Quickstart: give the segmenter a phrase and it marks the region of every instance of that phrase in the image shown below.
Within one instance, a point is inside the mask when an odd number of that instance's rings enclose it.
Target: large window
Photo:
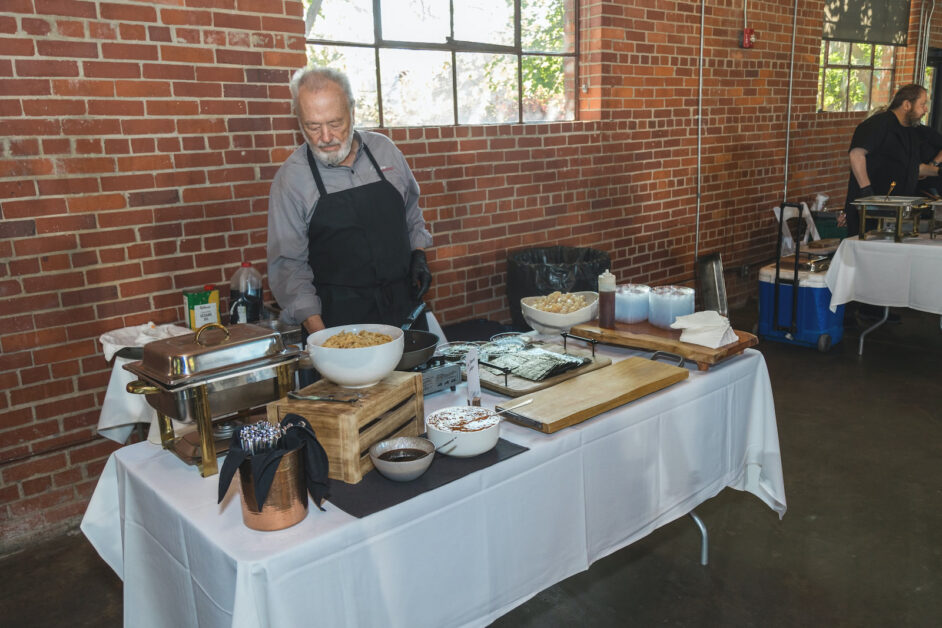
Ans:
[[[576,108],[577,0],[305,0],[309,63],[339,68],[347,72],[357,96],[357,125],[375,127],[553,121],[574,119]]]
[[[933,120],[933,106],[935,98],[934,90],[936,86],[935,80],[935,76],[938,68],[931,66],[927,66],[925,70],[924,82],[922,84],[927,88],[927,96],[928,110],[922,122],[929,124],[928,123]]]
[[[829,40],[823,40],[821,45],[818,90],[818,102],[820,111],[866,111],[889,104],[893,82],[896,46]]]

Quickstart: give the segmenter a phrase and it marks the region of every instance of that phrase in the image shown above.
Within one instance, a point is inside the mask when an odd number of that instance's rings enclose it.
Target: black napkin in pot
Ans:
[[[328,475],[329,465],[326,452],[317,439],[314,430],[306,420],[299,415],[291,413],[285,416],[280,425],[286,429],[286,434],[283,440],[288,447],[301,446],[303,468],[308,491],[318,508],[322,510],[322,502],[329,497],[329,480]]]
[[[246,459],[250,459],[254,484],[255,495],[259,508],[263,507],[282,456],[301,448],[302,465],[307,489],[318,508],[323,510],[322,503],[329,495],[328,462],[326,454],[309,423],[301,416],[294,414],[287,414],[280,424],[287,431],[276,447],[250,456],[241,446],[241,426],[233,435],[228,453],[219,475],[218,496],[217,503],[221,503],[237,470]]]

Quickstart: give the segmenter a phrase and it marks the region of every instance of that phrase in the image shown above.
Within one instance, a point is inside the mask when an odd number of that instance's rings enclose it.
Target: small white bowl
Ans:
[[[426,428],[428,437],[439,453],[456,457],[473,457],[489,451],[496,446],[500,432],[500,417],[489,409],[476,406],[445,407],[426,416]],[[472,420],[476,422],[469,425],[467,422]]]
[[[399,362],[403,353],[404,335],[400,328],[381,324],[356,324],[328,328],[309,335],[307,339],[307,348],[314,367],[324,378],[338,385],[350,388],[362,388],[374,385],[391,373]],[[343,331],[356,333],[362,330],[385,334],[392,337],[392,341],[383,344],[359,348],[333,348],[321,346],[331,337]]]
[[[598,293],[590,291],[579,291],[571,294],[584,296],[587,306],[570,313],[561,313],[547,312],[533,307],[533,302],[542,297],[536,296],[521,298],[521,309],[523,317],[530,326],[538,332],[545,335],[557,334],[569,330],[572,326],[587,322],[596,318],[598,309]]]
[[[369,454],[374,467],[383,475],[391,480],[403,482],[414,480],[424,474],[431,464],[434,457],[435,447],[432,442],[425,438],[411,437],[399,437],[378,442],[370,447]],[[412,460],[383,460],[380,456],[386,452],[401,449],[417,449],[426,452],[425,456]]]

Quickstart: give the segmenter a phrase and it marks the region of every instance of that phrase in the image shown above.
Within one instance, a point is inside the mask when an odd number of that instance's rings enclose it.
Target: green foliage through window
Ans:
[[[895,57],[895,47],[891,46],[830,40],[823,40],[821,44],[819,63],[818,96],[818,111],[846,112],[851,111],[868,111],[887,105],[890,99],[894,73]]]
[[[406,126],[448,124],[483,124],[567,120],[574,119],[576,106],[576,0],[341,0],[303,0],[306,15],[308,64],[336,67],[346,72],[357,96],[357,126]]]

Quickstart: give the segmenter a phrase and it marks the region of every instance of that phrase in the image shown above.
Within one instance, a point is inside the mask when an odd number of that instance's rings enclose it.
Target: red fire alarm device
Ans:
[[[739,41],[741,48],[753,48],[756,41],[756,36],[753,28],[744,28],[740,34]]]

